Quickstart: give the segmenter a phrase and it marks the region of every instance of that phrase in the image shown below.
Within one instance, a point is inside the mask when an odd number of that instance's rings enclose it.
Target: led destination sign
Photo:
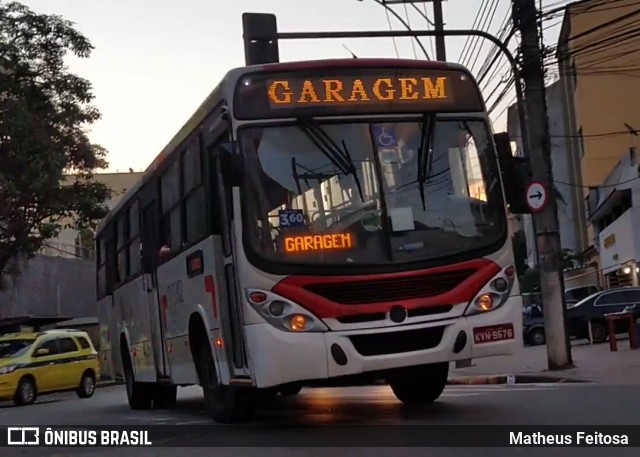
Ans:
[[[345,68],[335,70],[325,69],[321,70],[291,71],[284,73],[256,73],[240,78],[235,95],[234,115],[239,119],[249,119],[354,114],[418,113],[427,111],[436,112],[477,112],[485,109],[477,87],[472,78],[463,71],[448,69],[433,69]]]
[[[272,108],[287,108],[303,105],[315,104],[319,106],[326,105],[357,104],[363,105],[390,102],[421,102],[427,100],[445,100],[449,98],[448,77],[394,77],[374,77],[362,78],[344,77],[342,78],[284,79],[267,81],[267,88],[269,103]]]

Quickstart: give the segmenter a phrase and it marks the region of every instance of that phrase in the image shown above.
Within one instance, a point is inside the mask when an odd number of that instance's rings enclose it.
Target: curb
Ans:
[[[447,383],[449,385],[488,385],[509,384],[509,378],[514,378],[513,384],[569,383],[591,383],[591,380],[576,378],[561,376],[557,376],[530,374],[522,374],[518,375],[486,375],[450,378]]]
[[[111,387],[111,386],[123,384],[124,383],[112,380],[106,380],[104,381],[100,381],[96,384],[96,388],[100,388]]]

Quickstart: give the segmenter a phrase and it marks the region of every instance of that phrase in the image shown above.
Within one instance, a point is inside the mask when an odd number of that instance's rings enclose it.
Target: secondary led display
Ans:
[[[325,251],[350,249],[354,247],[353,236],[348,233],[342,233],[338,234],[316,235],[292,236],[288,236],[284,238],[284,248],[286,252],[291,253],[302,252]]]

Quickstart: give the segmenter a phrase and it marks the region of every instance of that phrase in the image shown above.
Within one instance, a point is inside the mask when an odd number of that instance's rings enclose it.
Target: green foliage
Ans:
[[[105,200],[110,196],[110,189],[92,179],[94,170],[106,167],[106,151],[88,140],[86,128],[101,117],[99,111],[90,105],[93,98],[90,82],[70,73],[63,62],[68,53],[83,58],[89,57],[92,47],[89,41],[73,28],[73,24],[58,16],[39,14],[16,2],[0,4],[0,279],[13,272],[12,259],[32,256],[41,248],[44,241],[56,235],[67,223],[82,227],[91,227],[106,214]]]

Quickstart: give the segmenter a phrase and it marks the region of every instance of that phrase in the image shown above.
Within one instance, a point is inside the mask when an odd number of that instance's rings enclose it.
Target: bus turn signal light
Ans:
[[[479,297],[478,302],[478,308],[483,311],[488,311],[492,309],[493,307],[493,301],[494,303],[493,297],[489,294],[484,294]]]
[[[266,294],[262,292],[254,291],[249,294],[249,298],[253,304],[260,304],[264,303],[267,299],[267,295]]]
[[[306,327],[307,323],[307,318],[303,315],[296,314],[291,317],[289,322],[291,330],[295,332],[297,332],[304,331]]]

